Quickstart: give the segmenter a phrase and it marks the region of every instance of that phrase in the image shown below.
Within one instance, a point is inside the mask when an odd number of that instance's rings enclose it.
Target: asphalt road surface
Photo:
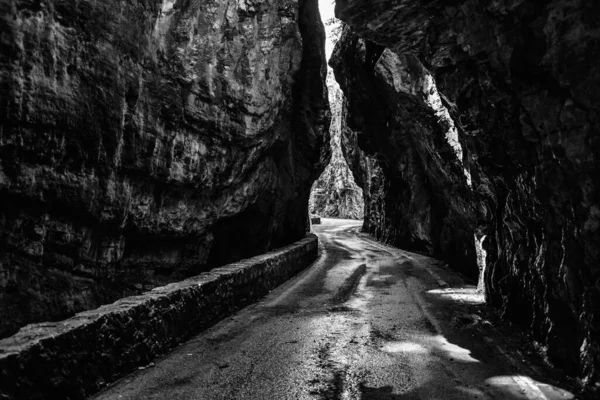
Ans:
[[[314,227],[321,243],[321,255],[315,263],[297,276],[273,291],[260,302],[245,308],[189,341],[155,363],[125,378],[98,395],[97,399],[424,399],[573,399],[571,394],[550,384],[539,368],[524,360],[523,354],[510,346],[481,312],[482,297],[458,275],[443,267],[434,259],[384,246],[359,233],[361,221],[323,219],[323,224]]]

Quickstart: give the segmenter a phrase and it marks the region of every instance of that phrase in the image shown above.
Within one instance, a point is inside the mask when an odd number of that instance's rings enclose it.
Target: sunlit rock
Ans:
[[[312,188],[309,204],[310,211],[323,217],[351,219],[362,219],[364,211],[363,191],[355,182],[353,176],[342,153],[341,141],[343,94],[333,76],[333,72],[329,70],[327,81],[332,117],[330,130],[332,154],[330,162]]]

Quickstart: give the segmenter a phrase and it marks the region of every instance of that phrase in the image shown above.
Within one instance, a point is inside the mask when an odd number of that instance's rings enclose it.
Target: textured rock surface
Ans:
[[[311,212],[323,217],[332,218],[363,219],[364,206],[362,189],[355,182],[353,176],[342,153],[341,138],[343,94],[333,76],[333,71],[329,70],[327,79],[329,98],[332,116],[330,131],[332,152],[330,162],[319,178],[313,185],[309,202],[309,208]]]
[[[258,298],[296,274],[316,259],[318,251],[318,238],[311,234],[301,241],[276,251],[215,269],[184,281],[157,288],[143,295],[126,298],[92,311],[83,312],[66,321],[29,325],[14,336],[0,341],[0,399],[82,399],[107,384],[141,366],[146,365],[155,358],[196,333]]]
[[[310,188],[328,161],[329,115],[325,83],[324,36],[315,0],[220,0],[78,1],[74,0],[44,1],[9,0],[0,2],[0,255],[0,314],[0,337],[28,322],[59,318],[196,273],[216,265],[253,255],[303,237],[308,227],[307,207]]]
[[[431,77],[415,57],[399,56],[354,35],[346,28],[331,60],[337,78],[347,97],[345,115],[345,152],[351,166],[366,195],[367,206],[364,229],[385,242],[404,248],[442,257],[463,271],[476,276],[477,271],[473,239],[475,216],[471,206],[470,193],[462,165],[462,149],[461,144],[447,140],[451,126],[447,113],[433,98],[437,95]],[[452,144],[458,146],[458,155]],[[357,144],[361,151],[353,150]]]
[[[364,213],[362,230],[371,234],[383,242],[390,242],[390,237],[389,232],[393,230],[394,225],[394,221],[386,221],[386,203],[388,182],[376,158],[368,156],[360,147],[358,143],[358,132],[351,129],[348,125],[349,118],[348,113],[347,104],[345,100],[342,105],[341,146],[344,156],[352,172],[356,182],[363,190]],[[391,197],[390,201],[395,201]]]
[[[448,3],[428,0],[395,1],[337,0],[336,15],[350,26],[356,35],[385,48],[399,57],[415,57],[431,73],[454,122],[463,145],[465,166],[472,176],[472,197],[477,219],[473,229],[487,254],[485,276],[487,298],[493,304],[502,307],[506,316],[530,327],[534,338],[547,347],[548,359],[585,380],[589,396],[600,391],[600,207],[598,187],[600,142],[598,132],[600,80],[599,3],[576,0],[528,1],[462,0]],[[360,131],[358,145],[367,148],[372,145],[362,143]],[[462,172],[446,170],[457,179]]]

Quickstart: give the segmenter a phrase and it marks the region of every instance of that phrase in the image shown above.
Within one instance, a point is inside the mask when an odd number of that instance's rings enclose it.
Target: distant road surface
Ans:
[[[515,350],[506,350],[502,336],[482,315],[481,296],[458,275],[441,266],[433,259],[381,245],[359,233],[361,221],[323,219],[323,224],[313,227],[320,240],[322,253],[315,263],[297,276],[274,290],[260,302],[245,308],[184,344],[152,365],[125,378],[98,395],[95,399],[159,399],[172,400],[195,399],[457,399],[572,399],[572,394],[548,384],[546,379],[535,374],[539,369],[522,362],[522,355]]]

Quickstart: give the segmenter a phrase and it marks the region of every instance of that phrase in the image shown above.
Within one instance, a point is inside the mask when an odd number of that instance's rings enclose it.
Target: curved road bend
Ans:
[[[383,246],[358,233],[362,224],[358,221],[324,219],[322,225],[314,227],[321,241],[322,255],[313,265],[291,280],[274,290],[260,302],[245,308],[184,344],[151,366],[130,375],[98,395],[96,399],[400,399],[568,399],[573,397],[567,392],[547,384],[535,373],[536,369],[517,361],[521,357],[503,349],[498,332],[476,311],[481,300],[459,276],[437,266],[434,259]]]

